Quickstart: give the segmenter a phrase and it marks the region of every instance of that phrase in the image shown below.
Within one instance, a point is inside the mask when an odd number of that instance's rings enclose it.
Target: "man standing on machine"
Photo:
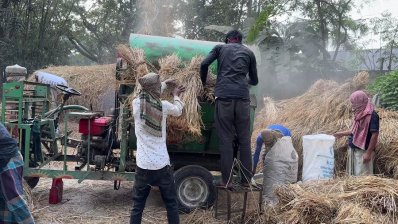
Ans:
[[[216,102],[215,109],[215,122],[218,133],[220,146],[222,181],[216,185],[228,188],[232,186],[231,179],[232,173],[234,149],[233,143],[237,135],[239,156],[242,166],[242,175],[241,184],[248,187],[252,177],[252,162],[250,146],[250,104],[249,85],[257,85],[258,81],[255,55],[252,51],[242,44],[242,33],[237,30],[232,30],[226,34],[225,45],[219,45],[215,46],[204,61],[202,62],[200,72],[203,85],[205,85],[208,73],[208,66],[217,59],[218,67],[215,91]]]

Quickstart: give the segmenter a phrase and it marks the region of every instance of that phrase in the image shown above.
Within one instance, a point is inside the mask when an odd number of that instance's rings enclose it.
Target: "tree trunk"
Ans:
[[[253,0],[248,0],[247,3],[247,17],[252,17],[252,10],[253,4]]]
[[[84,56],[93,61],[94,62],[99,63],[100,61],[99,57],[90,52],[89,51],[84,45],[77,40],[75,39],[71,36],[67,36],[67,37],[71,44],[73,44],[76,50]]]
[[[392,65],[393,52],[394,44],[394,40],[392,40],[390,48],[389,57],[388,71],[391,71]]]
[[[346,42],[347,40],[348,33],[347,28],[343,26],[343,17],[342,12],[339,12],[338,31],[338,36],[336,42],[336,48],[333,57],[333,59],[331,60],[335,61],[339,52],[339,50],[340,46]],[[342,29],[344,29],[344,37],[342,38],[341,28]]]
[[[321,35],[322,46],[325,50],[326,49],[327,37],[326,23],[324,17],[322,9],[321,0],[314,0],[317,7],[317,15],[318,13],[320,27],[319,28]],[[327,59],[327,55],[323,54],[323,60],[325,60]]]
[[[238,19],[238,23],[237,24],[239,28],[241,25],[241,21],[243,13],[243,9],[245,2],[246,1],[242,1],[240,6]]]
[[[383,57],[381,57],[380,60],[380,69],[378,70],[383,71],[384,67],[384,62],[385,58]]]

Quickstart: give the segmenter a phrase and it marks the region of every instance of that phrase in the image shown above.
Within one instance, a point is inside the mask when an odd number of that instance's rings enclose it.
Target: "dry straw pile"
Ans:
[[[397,180],[390,179],[371,176],[363,177],[352,177],[327,181],[318,181],[301,184],[294,184],[278,188],[276,191],[280,201],[274,208],[268,208],[263,218],[266,223],[362,223],[366,224],[375,223],[396,223],[397,221],[398,184]]]
[[[291,129],[293,136],[293,142],[298,153],[302,155],[302,143],[301,140],[304,135],[321,133],[332,134],[338,131],[349,130],[352,122],[352,115],[349,97],[352,92],[365,89],[369,79],[369,75],[365,72],[361,72],[351,80],[343,84],[339,84],[333,81],[323,80],[319,80],[302,95],[294,98],[278,102],[274,102],[271,98],[264,98],[265,106],[259,113],[256,118],[252,142],[255,142],[255,138],[258,133],[268,125],[277,123],[282,124]],[[398,131],[398,113],[381,109],[376,110],[380,117],[380,130],[379,141],[376,151],[377,155],[376,160],[378,172],[388,176],[398,178],[398,144],[396,134]],[[346,139],[343,138],[337,141],[335,148],[336,166],[336,173],[340,174],[345,171],[346,151]],[[302,157],[300,155],[300,164],[302,164]]]
[[[62,77],[68,82],[69,86],[81,92],[82,96],[73,96],[68,100],[68,104],[73,104],[82,105],[88,108],[92,105],[93,110],[98,110],[105,111],[109,106],[114,104],[114,98],[116,85],[115,80],[115,64],[110,64],[108,65],[82,66],[69,66],[49,67],[40,71],[53,74]]]
[[[244,224],[261,224],[265,223],[274,224],[314,224],[318,223],[349,224],[353,223],[362,224],[385,223],[397,223],[398,213],[397,207],[398,197],[398,180],[384,178],[373,176],[365,176],[361,177],[349,177],[339,178],[327,181],[313,181],[282,186],[276,189],[276,193],[280,201],[273,207],[265,206],[265,212],[260,213],[257,209],[251,209],[246,213]],[[186,217],[184,221],[200,224],[217,223],[212,217],[212,211],[196,211]],[[234,216],[232,223],[240,223],[240,216]],[[222,219],[218,219],[218,223],[222,223]]]

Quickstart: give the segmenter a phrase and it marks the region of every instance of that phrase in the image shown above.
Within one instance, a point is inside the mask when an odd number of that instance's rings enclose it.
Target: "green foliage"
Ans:
[[[136,0],[127,0],[113,1],[109,0],[103,1],[92,1],[89,3],[86,1],[79,0],[78,6],[73,9],[73,13],[74,17],[72,19],[73,26],[69,27],[65,35],[75,50],[92,61],[101,64],[113,62],[115,59],[115,48],[118,43],[127,43],[129,36],[137,25],[137,5]]]
[[[369,89],[371,93],[380,95],[381,105],[382,107],[395,110],[398,110],[398,71],[394,71],[382,76],[381,76],[376,79],[374,83],[369,86]]]
[[[231,1],[219,0],[212,0],[208,1],[200,0],[174,0],[174,7],[177,9],[178,19],[182,26],[183,32],[180,34],[186,38],[191,39],[197,39],[213,41],[221,41],[224,39],[224,35],[217,31],[204,29],[205,27],[211,25],[228,26],[236,28],[240,28],[240,26],[245,17],[245,11],[244,7],[246,3],[246,0],[235,0]]]
[[[323,48],[327,48],[331,40],[335,51],[332,57],[332,60],[336,60],[339,51],[342,46],[350,46],[354,39],[353,34],[365,32],[367,28],[362,22],[351,18],[351,12],[358,5],[357,1],[349,0],[323,1],[325,0],[300,0],[298,4],[298,8],[309,21],[311,21],[314,28],[320,35]],[[323,59],[325,60],[330,58],[329,54],[324,54]]]
[[[250,29],[247,37],[247,41],[248,43],[252,43],[256,40],[259,35],[259,34],[266,26],[268,22],[269,17],[273,11],[273,7],[272,6],[268,6],[265,10],[262,11],[251,28]]]
[[[68,63],[67,62],[71,47],[63,35],[66,29],[71,26],[70,21],[71,9],[75,7],[77,0],[67,0],[63,1],[59,0],[50,1],[44,0],[30,1],[14,1],[9,4],[5,4],[6,8],[0,8],[0,39],[0,70],[4,69],[6,65],[19,64],[28,68],[29,72],[50,64],[56,65]]]

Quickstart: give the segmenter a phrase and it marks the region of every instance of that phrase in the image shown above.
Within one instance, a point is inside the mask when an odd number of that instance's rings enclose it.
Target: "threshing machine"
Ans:
[[[71,178],[76,179],[80,182],[86,179],[97,180],[109,180],[114,181],[116,190],[122,181],[134,181],[136,140],[134,129],[134,122],[129,108],[124,106],[127,99],[134,89],[134,84],[121,84],[115,93],[115,108],[112,114],[106,115],[100,112],[91,111],[82,106],[65,104],[70,97],[84,97],[78,91],[66,86],[56,86],[63,94],[63,100],[58,107],[50,110],[50,86],[41,84],[23,81],[3,83],[2,109],[1,120],[8,128],[18,141],[25,160],[24,176],[33,188],[40,178]],[[167,145],[174,172],[180,208],[185,211],[200,207],[212,206],[216,198],[216,191],[213,184],[214,172],[220,170],[218,143],[218,139],[214,124],[214,105],[210,102],[200,102],[202,109],[202,118],[204,125],[201,139],[185,138],[180,142],[168,142]],[[143,49],[148,62],[156,65],[157,59],[172,54],[178,55],[185,62],[198,55],[206,56],[215,45],[222,43],[132,34],[129,41],[130,47]],[[79,121],[79,132],[82,138],[77,141],[69,138],[69,128],[71,119]],[[115,81],[120,78],[120,73],[125,68],[123,59],[118,58],[116,66]],[[253,123],[256,104],[255,95],[251,94],[251,123]],[[49,165],[54,161],[62,161],[62,168],[55,168]],[[57,133],[57,128],[62,128],[62,136]],[[58,122],[62,116],[63,122]],[[71,149],[68,145],[75,145]]]

